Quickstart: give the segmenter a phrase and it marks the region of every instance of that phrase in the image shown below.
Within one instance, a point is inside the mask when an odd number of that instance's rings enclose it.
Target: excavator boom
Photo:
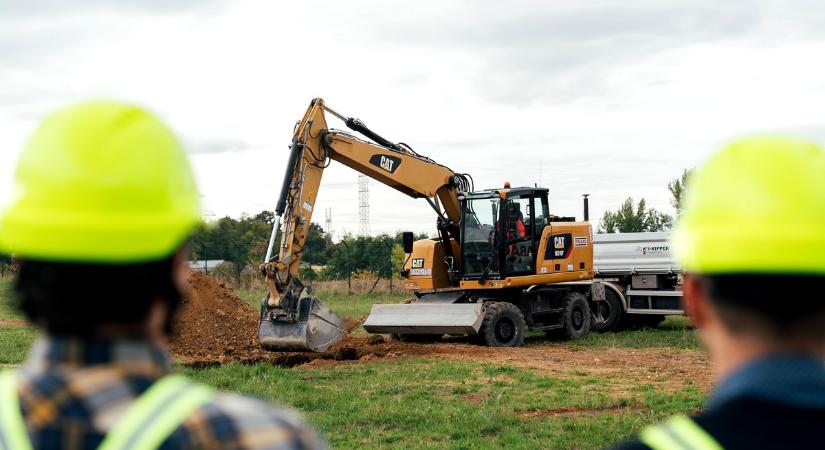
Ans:
[[[471,190],[469,178],[418,154],[405,144],[391,142],[369,129],[360,120],[344,116],[324,105],[323,99],[315,98],[295,128],[281,191],[275,210],[276,217],[264,262],[261,266],[268,288],[268,294],[263,300],[258,334],[261,345],[266,349],[280,351],[312,350],[323,351],[345,336],[345,321],[330,311],[298,278],[301,258],[324,169],[332,161],[340,162],[413,198],[425,198],[438,215],[438,228],[448,252],[452,250],[450,239],[457,241],[461,211],[458,198],[458,192]],[[348,128],[372,140],[368,141],[345,132],[329,129],[325,116],[327,112],[343,121]]]

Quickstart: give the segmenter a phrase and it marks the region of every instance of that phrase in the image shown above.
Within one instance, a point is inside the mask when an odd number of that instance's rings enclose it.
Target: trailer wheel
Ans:
[[[485,345],[493,347],[517,347],[523,345],[526,325],[523,315],[517,306],[508,302],[494,302],[485,304],[485,315],[479,333],[480,336]]]
[[[621,320],[623,313],[621,302],[616,292],[611,289],[605,288],[605,301],[595,301],[592,310],[592,330],[599,332],[604,332],[611,331],[617,328]]]
[[[591,326],[591,312],[586,297],[582,294],[578,292],[570,292],[565,296],[564,303],[563,320],[562,329],[564,334],[568,339],[573,340],[581,339],[589,333]]]

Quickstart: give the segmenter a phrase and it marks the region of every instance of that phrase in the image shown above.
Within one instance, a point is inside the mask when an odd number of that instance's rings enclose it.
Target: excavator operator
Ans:
[[[526,230],[523,219],[523,214],[520,209],[520,204],[516,202],[511,202],[509,205],[509,217],[507,239],[509,240],[523,238],[526,234]]]

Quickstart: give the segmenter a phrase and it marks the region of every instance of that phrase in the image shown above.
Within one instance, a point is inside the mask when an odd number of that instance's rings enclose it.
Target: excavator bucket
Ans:
[[[258,338],[261,345],[264,349],[272,351],[306,351],[323,352],[343,338],[347,331],[345,321],[332,312],[318,297],[302,294],[298,300],[297,313],[290,314],[278,308],[270,309],[263,307],[258,331]]]
[[[432,334],[436,335],[449,334],[457,335],[476,334],[480,327],[484,317],[483,307],[481,303],[465,303],[425,302],[419,301],[414,303],[404,304],[376,304],[372,306],[371,313],[363,324],[364,329],[371,333],[387,333],[399,335],[412,334]]]

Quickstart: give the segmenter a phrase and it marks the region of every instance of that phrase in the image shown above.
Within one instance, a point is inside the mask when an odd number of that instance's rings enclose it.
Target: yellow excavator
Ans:
[[[414,151],[408,144],[391,142],[366,127],[362,121],[339,114],[316,97],[295,128],[280,196],[275,211],[276,219],[262,268],[269,291],[262,301],[258,338],[263,348],[275,351],[324,351],[345,336],[346,322],[336,315],[298,279],[299,265],[324,169],[334,160],[414,198],[425,198],[436,214],[437,237],[413,242],[413,233],[403,232],[403,244],[407,258],[402,271],[403,283],[416,297],[402,304],[375,304],[362,326],[370,333],[390,333],[401,339],[423,339],[451,335],[474,335],[489,346],[520,346],[527,330],[557,333],[575,339],[589,332],[593,302],[604,301],[604,287],[593,279],[592,229],[589,223],[549,214],[548,189],[534,187],[504,188],[474,191],[471,176],[456,172]],[[326,113],[340,119],[348,128],[364,137],[328,127]],[[275,240],[280,242],[276,255]]]

